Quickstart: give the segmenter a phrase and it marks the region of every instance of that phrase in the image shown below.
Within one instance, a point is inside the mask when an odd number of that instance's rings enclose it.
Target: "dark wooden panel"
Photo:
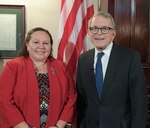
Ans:
[[[126,47],[131,47],[131,33],[132,29],[131,18],[131,11],[130,0],[116,0],[114,4],[115,4],[114,9],[113,9],[112,2],[111,0],[108,1],[111,2],[110,6],[112,6],[108,8],[108,10],[113,16],[115,20],[117,27],[117,35],[115,39],[115,43],[116,42]],[[113,13],[112,10],[114,11]]]
[[[109,0],[108,5],[108,11],[113,15],[117,25],[117,35],[115,39],[116,42],[126,47],[132,48],[140,52],[140,53],[142,57],[142,63],[146,64],[150,64],[150,52],[149,33],[149,0]]]
[[[149,89],[148,92],[149,96],[150,94],[150,65],[144,65],[144,71],[146,79],[146,83]]]
[[[147,93],[148,107],[148,111],[147,124],[147,128],[150,128],[150,66],[148,65],[144,65],[144,71],[146,79]]]
[[[148,103],[148,113],[147,124],[147,128],[150,128],[150,12],[149,8],[150,4],[150,0],[108,0],[108,12],[112,14],[116,22],[117,26],[117,35],[115,39],[116,42],[123,46],[137,50],[141,54],[144,71],[146,78],[147,93]]]
[[[134,29],[133,27],[134,34],[133,32],[132,44],[132,48],[136,49],[137,50],[141,53],[142,58],[142,62],[147,64],[149,63],[148,60],[149,56],[150,58],[150,53],[149,48],[150,50],[149,37],[149,26],[148,28],[149,24],[149,5],[148,7],[149,0],[136,0],[135,5],[134,13],[135,21],[133,23]]]

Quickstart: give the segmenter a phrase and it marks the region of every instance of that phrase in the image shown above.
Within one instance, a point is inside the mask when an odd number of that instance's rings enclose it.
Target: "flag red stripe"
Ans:
[[[76,65],[78,57],[80,54],[82,50],[83,46],[83,42],[84,38],[86,35],[88,29],[87,26],[88,28],[88,23],[87,23],[90,18],[90,16],[91,18],[94,12],[93,11],[93,6],[91,6],[87,9],[87,13],[86,16],[83,20],[81,31],[79,33],[75,48],[74,49],[72,56],[70,59],[70,60],[67,67],[71,74],[72,75],[74,75],[76,69]]]
[[[70,13],[66,22],[64,29],[63,35],[60,42],[58,49],[58,54],[57,58],[60,60],[63,60],[64,49],[68,39],[69,39],[71,33],[75,23],[76,19],[76,15],[78,11],[78,7],[79,9],[81,2],[84,0],[75,0],[74,4]]]
[[[63,7],[64,6],[65,0],[61,0],[61,12]]]

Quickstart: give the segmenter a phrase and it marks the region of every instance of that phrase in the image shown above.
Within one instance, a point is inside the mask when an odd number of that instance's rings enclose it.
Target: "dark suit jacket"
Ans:
[[[94,58],[94,54],[95,50],[93,49],[80,55],[78,62],[77,75],[77,82],[76,80],[77,86],[78,95],[77,106],[78,111],[77,114],[77,122],[78,128],[99,128],[99,123],[101,119],[102,128],[145,128],[147,113],[146,87],[145,79],[141,63],[140,62],[140,58],[138,53],[132,50],[113,44],[112,50],[110,56],[103,85],[103,89],[102,96],[101,100],[99,100],[96,88],[95,81],[95,76],[93,68]]]

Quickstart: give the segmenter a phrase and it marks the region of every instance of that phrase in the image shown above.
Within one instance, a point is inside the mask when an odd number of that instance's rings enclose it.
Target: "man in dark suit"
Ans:
[[[139,54],[136,51],[122,47],[118,45],[113,42],[116,34],[116,28],[115,23],[112,17],[109,13],[101,11],[95,14],[90,21],[88,35],[95,48],[84,53],[80,55],[78,60],[77,75],[77,82],[76,80],[78,96],[77,105],[77,124],[78,128],[145,128],[146,125],[147,111],[146,88],[145,79]],[[102,51],[104,54],[101,59],[102,67],[103,82],[101,86],[102,90],[100,96],[98,93],[96,80],[97,78],[96,74],[97,66],[96,68],[97,58],[97,54]]]

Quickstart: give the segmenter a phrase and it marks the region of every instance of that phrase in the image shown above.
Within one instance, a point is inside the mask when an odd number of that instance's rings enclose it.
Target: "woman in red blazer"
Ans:
[[[17,58],[13,59],[7,63],[0,77],[0,128],[27,128],[31,127],[40,128],[64,128],[67,124],[72,122],[75,110],[76,100],[76,92],[73,80],[68,73],[64,65],[61,61],[57,60],[52,57],[52,47],[53,41],[51,36],[49,32],[43,28],[37,27],[28,32],[28,33],[23,46]]]

